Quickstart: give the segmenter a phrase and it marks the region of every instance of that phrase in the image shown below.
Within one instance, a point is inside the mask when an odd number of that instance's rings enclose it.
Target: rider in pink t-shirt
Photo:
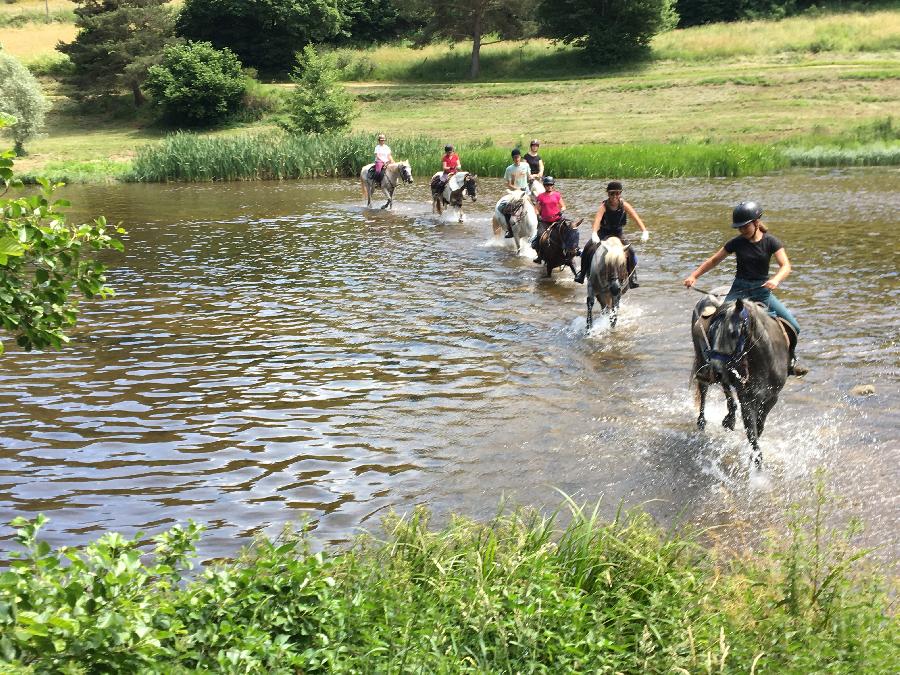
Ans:
[[[537,234],[532,243],[532,247],[537,251],[540,238],[550,225],[558,221],[566,207],[565,203],[560,192],[555,189],[555,179],[551,176],[545,176],[542,181],[546,191],[536,197],[536,208],[538,215],[538,223]],[[533,262],[540,264],[542,260],[539,253]],[[577,230],[575,230],[575,245],[577,249]],[[566,239],[572,239],[571,234],[566,232]]]

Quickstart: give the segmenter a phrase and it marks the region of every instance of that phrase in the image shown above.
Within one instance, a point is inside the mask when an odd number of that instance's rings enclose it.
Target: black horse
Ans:
[[[765,307],[755,302],[739,300],[725,304],[718,298],[710,295],[697,303],[692,318],[692,334],[695,351],[695,359],[692,377],[697,385],[700,408],[697,424],[702,430],[705,426],[705,397],[710,384],[720,383],[725,392],[728,412],[722,423],[727,429],[734,429],[737,404],[733,398],[736,392],[746,434],[752,448],[751,461],[756,468],[762,468],[762,456],[758,441],[763,432],[766,417],[774,406],[787,378],[789,357],[789,337],[779,321],[769,315]]]
[[[575,243],[567,246],[568,236],[567,230],[576,230],[583,220],[581,219],[574,223],[570,219],[561,218],[555,222],[549,224],[544,232],[538,236],[536,248],[539,257],[544,263],[546,267],[547,277],[551,277],[554,269],[566,266],[570,268],[574,276],[576,272],[573,262],[574,257],[580,254]]]

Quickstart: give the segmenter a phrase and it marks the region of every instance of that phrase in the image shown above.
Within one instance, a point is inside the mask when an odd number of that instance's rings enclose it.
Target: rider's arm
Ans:
[[[696,279],[719,264],[728,254],[728,253],[723,246],[713,255],[705,261],[693,272],[684,280],[684,285],[689,288],[694,285]]]
[[[763,285],[766,288],[773,290],[791,273],[792,266],[783,247],[774,253],[775,259],[779,266],[778,272],[770,279],[766,281]]]
[[[601,221],[605,212],[605,203],[601,203],[601,204],[596,213],[592,226],[592,233],[596,233],[600,230]]]
[[[544,174],[544,164],[542,159],[540,160],[539,161],[539,169],[538,178],[542,178]]]
[[[626,213],[633,218],[636,223],[641,230],[642,231],[647,231],[646,227],[637,213],[634,209],[628,202],[623,200],[623,206]]]
[[[560,209],[561,211],[565,211],[567,207],[566,207],[564,199],[561,196],[560,198]]]

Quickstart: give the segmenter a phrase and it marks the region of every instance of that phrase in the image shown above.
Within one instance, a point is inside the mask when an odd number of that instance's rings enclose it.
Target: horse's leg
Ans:
[[[465,218],[463,206],[462,205],[457,209],[458,219],[458,223],[463,223],[465,222]]]
[[[722,386],[726,397],[726,401],[728,412],[726,416],[722,421],[722,426],[727,429],[734,431],[736,419],[737,405],[734,399],[734,394],[732,388],[723,382]]]
[[[611,307],[610,312],[610,327],[613,328],[616,326],[618,315],[619,304],[618,300],[614,300]]]
[[[367,200],[367,205],[366,203],[367,208],[371,208],[372,189],[371,185],[368,180],[364,184]]]
[[[765,423],[767,416],[777,401],[777,395],[763,402],[757,421],[757,438],[761,437],[763,433]]]
[[[594,302],[593,292],[589,278],[588,282],[587,295],[587,318],[586,327],[587,331],[591,331],[593,320],[592,313]]]
[[[759,448],[757,430],[757,411],[753,401],[748,399],[746,392],[738,390],[738,398],[740,403],[741,413],[746,435],[751,445],[750,464],[757,469],[762,469],[762,454]]]
[[[546,266],[547,276],[548,278],[552,278],[552,273],[553,267],[552,269],[551,265],[549,261],[545,262]],[[540,255],[540,251],[538,254]]]
[[[697,421],[697,426],[701,431],[706,427],[705,410],[706,397],[709,386],[707,383],[697,379],[695,379],[698,391],[699,403],[699,415]],[[695,378],[696,378],[696,368],[695,370]]]

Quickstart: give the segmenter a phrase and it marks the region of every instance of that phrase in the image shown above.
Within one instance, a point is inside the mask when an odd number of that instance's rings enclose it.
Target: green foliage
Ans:
[[[402,18],[393,0],[339,0],[338,7],[343,18],[343,26],[340,33],[325,41],[330,44],[366,47],[392,41],[411,29],[409,21]]]
[[[674,10],[674,0],[608,0],[598,3],[593,0],[541,0],[538,8],[543,34],[582,49],[585,60],[594,63],[615,63],[645,55],[649,50],[650,41],[657,33],[674,27],[677,21],[677,15]]]
[[[344,130],[349,126],[355,114],[353,97],[337,82],[337,72],[328,59],[321,57],[312,45],[307,45],[297,57],[297,66],[292,77],[295,86],[288,98],[286,106],[288,118],[284,128],[295,133],[324,133]]]
[[[75,21],[75,16],[73,11],[68,9],[61,9],[50,12],[48,16],[44,9],[31,9],[16,13],[10,13],[6,12],[0,13],[0,27],[19,27],[34,23],[71,23]]]
[[[410,25],[418,27],[413,36],[419,46],[433,42],[468,40],[472,41],[469,76],[474,79],[480,76],[480,50],[483,36],[490,34],[502,39],[514,39],[534,34],[535,26],[532,17],[536,0],[460,0],[456,2],[447,2],[443,0],[408,0],[400,5],[401,14]]]
[[[178,19],[178,34],[190,39],[210,42],[218,48],[228,48],[238,55],[242,63],[267,75],[286,74],[294,60],[294,53],[308,44],[325,41],[338,35],[345,21],[338,7],[338,0],[186,0]]]
[[[29,71],[37,77],[45,76],[62,79],[73,76],[75,72],[75,68],[68,56],[59,53],[41,54],[25,63]]]
[[[75,11],[79,33],[72,43],[58,45],[57,49],[70,57],[75,72],[68,81],[79,95],[106,95],[125,89],[131,90],[136,106],[143,103],[141,87],[149,67],[156,63],[165,46],[174,43],[174,16],[166,0],[74,0],[80,6]]]
[[[173,126],[207,126],[219,123],[228,118],[236,109],[246,88],[246,82],[237,56],[228,49],[217,50],[209,42],[189,42],[167,47],[163,54],[162,63],[149,69],[146,85],[156,104],[161,107],[166,121]]]
[[[122,250],[122,244],[111,234],[124,232],[119,228],[109,228],[102,216],[91,223],[76,225],[68,224],[61,209],[68,205],[66,200],[53,200],[53,191],[60,186],[38,178],[41,189],[38,193],[12,198],[5,197],[6,192],[17,185],[12,172],[12,153],[0,153],[0,177],[6,189],[0,196],[0,326],[14,335],[19,346],[26,350],[59,347],[68,340],[64,332],[76,324],[78,305],[76,292],[85,298],[108,297],[114,293],[105,283],[105,266],[95,259],[96,253],[104,249]]]
[[[791,510],[788,539],[774,538],[765,551],[725,560],[700,548],[690,535],[664,532],[638,511],[603,523],[597,512],[569,502],[570,524],[560,531],[556,519],[525,510],[503,511],[487,524],[456,517],[436,532],[425,510],[385,520],[385,540],[363,535],[348,549],[313,554],[305,534],[288,530],[275,541],[261,539],[232,563],[211,565],[189,580],[184,577],[200,529],[194,523],[154,538],[155,551],[142,557],[138,541],[110,533],[81,551],[65,548],[55,552],[35,536],[44,519],[15,521],[18,542],[25,550],[0,577],[0,659],[13,666],[28,664],[39,672],[67,670],[278,673],[391,672],[595,672],[654,673],[685,672],[890,672],[900,656],[897,623],[890,615],[883,575],[859,564],[866,552],[855,548],[856,523],[842,531],[828,528],[828,504],[820,483],[809,505]]]
[[[9,126],[17,154],[24,154],[24,145],[26,141],[37,136],[44,123],[44,117],[50,106],[34,76],[12,56],[0,50],[0,112],[14,117],[16,121]]]

